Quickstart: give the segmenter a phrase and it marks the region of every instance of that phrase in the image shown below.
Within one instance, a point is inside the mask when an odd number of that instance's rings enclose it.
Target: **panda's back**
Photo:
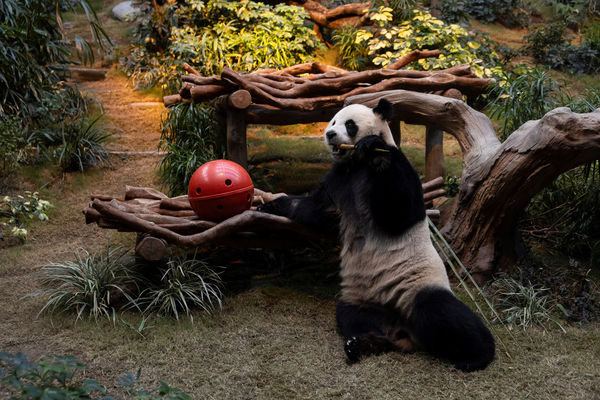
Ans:
[[[341,260],[342,300],[352,304],[374,303],[395,307],[401,311],[407,318],[410,314],[414,297],[419,290],[431,286],[451,290],[444,265],[431,242],[428,225],[425,219],[415,224],[400,236],[391,236],[380,232],[367,224],[356,224],[342,217],[341,230],[342,245]]]

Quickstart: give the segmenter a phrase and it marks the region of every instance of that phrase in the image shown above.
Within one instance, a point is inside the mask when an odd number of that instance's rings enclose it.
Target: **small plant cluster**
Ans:
[[[208,313],[221,305],[222,292],[220,275],[205,262],[194,257],[173,256],[163,264],[154,267],[159,278],[149,280],[137,272],[137,265],[128,250],[119,247],[113,248],[107,246],[106,251],[98,254],[91,254],[85,250],[80,250],[75,253],[75,260],[62,263],[53,263],[43,267],[41,271],[43,288],[31,294],[31,296],[43,295],[46,301],[39,313],[72,313],[76,315],[76,319],[91,318],[95,320],[106,318],[116,325],[118,313],[128,310],[136,310],[144,314],[139,329],[132,326],[121,317],[121,322],[142,335],[143,330],[150,329],[146,324],[148,318],[155,314],[173,316],[177,319],[184,314],[193,322],[192,309],[199,308]],[[146,270],[152,266],[145,265]]]
[[[548,292],[547,294],[548,289],[536,286],[529,283],[524,283],[511,277],[505,277],[493,281],[491,285],[494,296],[496,309],[500,311],[500,316],[506,324],[524,329],[535,324],[545,329],[548,322],[556,324],[562,331],[566,333],[565,329],[553,315],[555,308],[562,308],[559,304],[554,303]]]
[[[5,196],[0,202],[0,219],[2,226],[10,228],[11,235],[18,238],[24,242],[28,233],[25,227],[26,222],[36,219],[43,221],[48,220],[48,212],[52,205],[47,201],[40,198],[37,192],[32,193],[27,190],[24,195],[10,196]],[[0,239],[4,238],[0,230]]]
[[[439,11],[441,19],[449,23],[460,23],[465,21],[469,18],[476,19],[486,23],[498,22],[508,27],[521,27],[526,25],[528,21],[528,16],[523,6],[522,0],[442,0],[433,7]]]
[[[87,124],[88,102],[79,91],[65,84],[65,65],[72,62],[72,51],[76,49],[82,62],[93,62],[94,54],[91,45],[79,36],[67,41],[61,28],[62,23],[60,11],[75,11],[81,8],[87,16],[96,46],[104,47],[105,41],[110,41],[100,26],[94,11],[85,0],[72,1],[56,0],[31,1],[27,0],[5,0],[0,7],[0,63],[1,76],[0,83],[0,138],[3,144],[0,154],[4,160],[0,173],[3,180],[11,175],[18,166],[33,160],[40,154],[57,160],[63,170],[82,169],[97,164],[99,159],[106,160],[106,155],[100,154],[109,134],[104,132],[98,137],[98,124]]]
[[[281,4],[274,6],[252,1],[211,0],[206,2],[196,0],[174,1],[156,9],[148,21],[142,21],[137,29],[135,50],[122,64],[127,74],[131,76],[138,87],[160,86],[167,92],[180,87],[174,76],[179,72],[184,61],[190,63],[203,75],[217,74],[226,66],[239,71],[252,71],[263,67],[281,68],[306,61],[321,45],[311,29],[303,24],[307,15],[303,8]]]
[[[552,248],[577,259],[588,260],[591,267],[597,269],[600,265],[600,214],[598,210],[600,206],[600,164],[596,162],[590,165],[574,169],[563,174],[535,197],[527,210],[527,216],[523,223],[523,228],[531,237],[548,244]]]
[[[76,400],[93,399],[112,400],[116,399],[109,394],[106,388],[94,379],[86,379],[82,381],[75,376],[84,372],[86,366],[71,356],[50,356],[43,358],[37,363],[32,362],[22,353],[12,354],[5,352],[0,352],[0,388],[9,400],[43,400],[47,399],[60,400]],[[190,396],[178,389],[171,387],[163,381],[156,390],[147,390],[135,388],[136,382],[140,375],[140,371],[135,375],[128,372],[117,382],[117,386],[123,388],[134,400],[189,400]]]
[[[194,171],[201,165],[208,161],[223,157],[225,153],[224,133],[222,132],[224,124],[219,124],[215,109],[205,104],[180,103],[167,110],[161,123],[161,137],[158,148],[168,153],[160,160],[159,169],[163,185],[168,187],[171,196],[187,193],[187,185]]]
[[[600,33],[600,28],[591,27],[585,31],[582,43],[578,46],[571,44],[571,40],[567,37],[564,23],[560,22],[543,26],[535,30],[523,38],[527,44],[524,50],[534,58],[536,62],[546,65],[553,69],[568,71],[579,73],[595,73],[600,71]]]
[[[470,63],[475,74],[480,77],[490,77],[500,74],[501,70],[497,53],[492,49],[489,41],[483,36],[475,36],[456,24],[448,24],[432,16],[429,12],[416,9],[412,11],[412,17],[396,25],[393,21],[392,9],[387,7],[380,7],[371,11],[369,18],[374,22],[374,27],[361,29],[347,28],[333,36],[341,51],[342,63],[349,64],[348,67],[356,67],[362,65],[372,65],[382,67],[386,67],[401,57],[415,50],[441,50],[442,54],[437,58],[422,59],[407,68],[426,70],[442,69],[466,63]]]

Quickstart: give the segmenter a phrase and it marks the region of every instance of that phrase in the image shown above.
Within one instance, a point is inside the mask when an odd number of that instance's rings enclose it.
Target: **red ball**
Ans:
[[[204,164],[195,171],[190,180],[188,187],[188,199],[193,209],[200,219],[219,222],[238,214],[250,208],[253,198],[254,189],[252,181],[246,170],[236,163],[228,160],[214,160]]]

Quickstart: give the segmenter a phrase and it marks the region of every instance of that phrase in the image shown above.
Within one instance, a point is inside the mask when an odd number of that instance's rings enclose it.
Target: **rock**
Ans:
[[[126,22],[135,20],[138,16],[142,14],[142,12],[139,6],[133,4],[133,1],[125,1],[116,5],[112,10],[112,16],[117,19]]]

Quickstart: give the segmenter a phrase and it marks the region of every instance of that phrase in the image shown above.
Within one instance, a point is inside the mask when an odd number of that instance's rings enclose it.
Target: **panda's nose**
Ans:
[[[327,139],[330,140],[336,136],[337,135],[335,131],[331,131],[331,130],[325,133]]]

